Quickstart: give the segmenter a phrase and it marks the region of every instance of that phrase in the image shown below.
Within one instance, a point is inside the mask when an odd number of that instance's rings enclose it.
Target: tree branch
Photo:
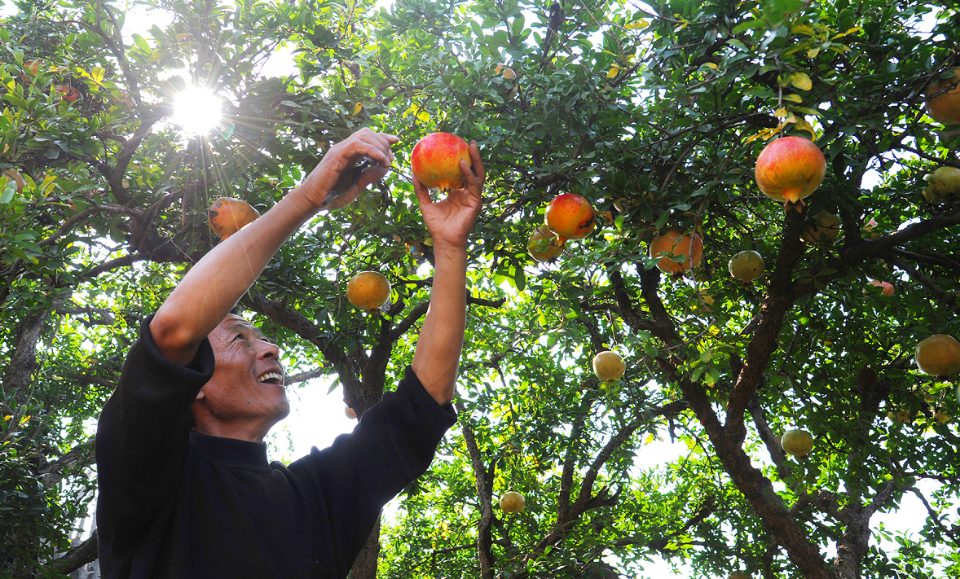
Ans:
[[[465,417],[466,413],[464,404],[458,401],[455,405],[461,417],[463,436],[467,447],[474,473],[475,482],[480,502],[480,509],[481,515],[478,524],[478,539],[476,543],[481,579],[493,579],[495,561],[492,550],[492,525],[494,517],[492,502],[492,484],[495,462],[491,466],[489,476],[484,467],[481,453],[475,439],[473,431]]]

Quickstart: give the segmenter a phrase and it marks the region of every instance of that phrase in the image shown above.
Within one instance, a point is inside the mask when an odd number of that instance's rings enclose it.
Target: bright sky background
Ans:
[[[270,436],[270,459],[287,462],[304,455],[314,446],[322,448],[328,446],[336,436],[351,431],[357,421],[345,417],[342,391],[339,387],[328,394],[330,381],[315,379],[292,387],[288,391],[292,409],[289,417],[274,429]],[[874,528],[881,523],[889,530],[902,530],[916,533],[921,529],[926,516],[926,508],[913,494],[907,494],[904,498],[897,513],[876,515],[871,521]],[[667,442],[654,442],[642,448],[636,459],[636,467],[640,469],[655,468],[678,459],[688,452],[684,444],[671,444]],[[147,14],[128,14],[124,31],[127,38],[135,31],[148,38],[148,30],[152,25],[165,26],[170,18],[160,11]],[[272,76],[288,75],[295,71],[290,50],[281,47],[274,57],[267,62],[261,72]],[[647,566],[644,573],[652,577],[662,577],[670,574],[670,567],[656,557],[659,562]],[[935,487],[935,483],[920,481],[917,486],[928,496]],[[0,7],[0,16],[12,14],[16,9],[11,2]],[[389,5],[391,0],[380,0],[377,5]],[[386,511],[388,517],[392,510],[389,505]],[[528,502],[537,498],[527,496]],[[687,571],[677,575],[690,575]],[[288,449],[292,445],[292,454]]]

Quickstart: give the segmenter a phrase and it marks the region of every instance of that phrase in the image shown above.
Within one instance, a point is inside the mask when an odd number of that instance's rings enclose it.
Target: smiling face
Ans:
[[[208,335],[215,357],[215,369],[212,378],[203,386],[194,403],[193,410],[197,430],[207,434],[250,440],[261,441],[269,429],[289,413],[289,405],[284,387],[283,370],[279,359],[280,349],[274,344],[266,340],[257,328],[240,316],[230,314]]]

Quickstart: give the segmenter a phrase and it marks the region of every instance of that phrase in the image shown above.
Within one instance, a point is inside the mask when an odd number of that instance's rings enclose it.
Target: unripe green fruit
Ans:
[[[808,431],[796,429],[787,431],[782,437],[781,441],[781,445],[784,451],[789,454],[799,458],[803,458],[807,456],[813,447],[813,437]]]
[[[952,197],[956,197],[960,196],[960,169],[952,167],[941,167],[924,177],[928,184],[923,193],[923,197],[931,202],[942,203],[946,202]]]
[[[731,276],[738,280],[745,282],[750,282],[760,277],[763,273],[765,265],[763,258],[758,252],[751,250],[747,250],[739,253],[732,257],[727,265]]]

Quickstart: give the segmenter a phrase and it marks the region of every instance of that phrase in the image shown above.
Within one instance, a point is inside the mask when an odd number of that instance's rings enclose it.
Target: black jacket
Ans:
[[[440,439],[456,419],[452,406],[441,407],[424,389],[410,368],[394,393],[385,393],[381,402],[367,411],[351,434],[339,436],[330,448],[312,452],[287,466],[277,462],[267,463],[266,445],[204,435],[191,430],[189,408],[197,393],[213,372],[214,358],[208,341],[204,341],[195,359],[187,368],[168,361],[158,351],[148,330],[149,317],[141,327],[141,337],[128,354],[118,387],[101,414],[96,441],[99,488],[97,512],[100,565],[103,579],[168,577],[202,579],[255,577],[259,579],[345,578],[371,530],[383,505],[428,468]]]

